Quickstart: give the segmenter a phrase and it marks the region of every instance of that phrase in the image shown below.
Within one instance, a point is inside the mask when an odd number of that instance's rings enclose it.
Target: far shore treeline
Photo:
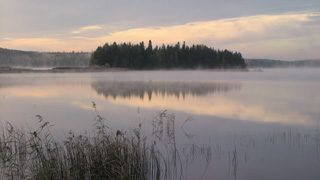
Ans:
[[[87,67],[89,63],[90,53],[86,52],[43,52],[27,51],[15,50],[5,49],[0,47],[0,66],[23,67],[62,67],[60,66],[67,67]]]
[[[116,68],[143,69],[162,69],[184,68],[188,69],[201,68],[208,69],[219,68],[246,68],[246,64],[240,52],[232,52],[228,50],[219,50],[203,45],[198,45],[186,46],[184,41],[182,45],[179,42],[174,45],[163,45],[160,47],[157,46],[153,48],[151,39],[146,48],[144,42],[140,42],[139,44],[126,43],[118,44],[115,42],[111,44],[106,43],[103,47],[99,46],[91,55],[90,62],[90,67],[95,65]]]

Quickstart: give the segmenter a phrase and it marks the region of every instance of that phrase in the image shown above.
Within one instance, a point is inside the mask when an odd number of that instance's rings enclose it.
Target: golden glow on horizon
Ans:
[[[15,39],[9,40],[3,43],[4,45],[5,46],[1,45],[3,47],[15,49],[19,49],[14,47],[30,47],[39,48],[41,49],[45,47],[50,47],[53,49],[59,49],[59,47],[63,47],[66,46],[67,42],[64,41],[59,39],[43,37],[44,38],[27,38]],[[2,44],[1,41],[0,44]]]

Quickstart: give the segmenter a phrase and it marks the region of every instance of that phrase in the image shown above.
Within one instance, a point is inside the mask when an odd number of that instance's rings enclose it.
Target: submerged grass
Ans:
[[[47,179],[54,180],[85,179],[83,180],[107,179],[185,179],[183,169],[184,163],[176,146],[175,138],[174,115],[168,115],[165,110],[152,120],[153,130],[152,136],[148,137],[141,132],[141,124],[129,132],[113,131],[106,126],[103,118],[98,113],[95,120],[95,128],[93,138],[87,134],[77,135],[70,131],[65,141],[61,142],[55,141],[50,131],[50,124],[43,119],[40,115],[36,115],[39,121],[39,127],[35,131],[25,132],[8,123],[2,128],[0,143],[0,151],[1,179],[39,179],[43,180]],[[204,157],[211,153],[209,148]],[[96,109],[94,102],[92,106]]]

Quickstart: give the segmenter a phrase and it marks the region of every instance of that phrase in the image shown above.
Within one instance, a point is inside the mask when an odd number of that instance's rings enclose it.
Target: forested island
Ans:
[[[300,68],[302,67],[315,68],[320,68],[320,60],[300,60],[290,61],[263,59],[243,59],[241,53],[234,53],[228,50],[216,50],[203,45],[192,45],[191,47],[178,43],[174,45],[170,45],[158,47],[153,48],[151,40],[146,48],[143,42],[139,44],[124,43],[120,44],[115,43],[111,44],[106,43],[103,47],[99,46],[93,53],[87,52],[47,52],[25,51],[0,48],[0,70],[12,68],[47,67],[58,67],[56,71],[66,71],[68,67],[75,71],[88,71],[93,68],[97,69],[101,71],[104,69],[139,69],[193,69],[197,68],[210,69],[245,68]],[[81,69],[74,67],[86,68]]]
[[[153,48],[151,39],[146,48],[144,42],[140,42],[139,44],[125,43],[118,44],[115,42],[111,44],[106,43],[103,47],[99,46],[91,55],[89,66],[93,66],[95,65],[116,68],[143,69],[170,69],[179,68],[190,69],[201,68],[205,69],[222,68],[246,68],[246,64],[240,52],[232,52],[228,50],[216,50],[213,48],[208,47],[204,45],[198,45],[186,46],[185,42],[181,45],[179,42],[174,45],[163,45],[160,47],[157,46]]]

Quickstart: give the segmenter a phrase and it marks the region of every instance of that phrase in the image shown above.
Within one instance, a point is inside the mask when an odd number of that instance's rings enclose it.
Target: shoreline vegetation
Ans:
[[[64,67],[44,68],[37,68],[29,67],[31,68],[23,67],[18,67],[0,66],[0,74],[2,73],[6,74],[15,73],[80,73],[101,72],[119,72],[132,71],[136,71],[135,69],[121,68],[110,68],[102,66],[81,67]],[[179,68],[175,69],[150,69],[138,70],[141,71],[169,71],[182,70],[180,71],[197,70],[211,71],[222,72],[247,72],[250,70],[246,69],[186,69]]]
[[[109,68],[96,66],[94,67],[63,67],[43,68],[39,68],[29,67],[31,68],[23,67],[14,67],[4,66],[0,66],[0,73],[72,73],[99,72],[111,72],[126,71],[129,69],[121,68]]]
[[[74,132],[70,131],[66,139],[60,142],[54,139],[50,131],[51,125],[39,115],[35,116],[38,120],[39,125],[37,129],[26,132],[13,126],[9,123],[2,127],[0,135],[0,179],[17,179],[26,180],[30,179],[41,180],[45,179],[56,180],[82,179],[86,180],[109,179],[129,180],[132,179],[150,180],[154,179],[158,180],[163,179],[187,179],[187,167],[192,163],[194,158],[201,159],[207,164],[203,169],[202,176],[204,175],[211,160],[211,148],[204,146],[198,146],[193,142],[182,147],[183,152],[176,142],[175,131],[175,116],[164,111],[152,119],[151,125],[153,127],[151,135],[146,135],[141,124],[137,127],[125,132],[119,130],[115,131],[105,124],[105,119],[101,117],[96,109],[95,103],[93,101],[93,107],[97,113],[94,122],[94,129],[91,135],[87,133],[76,135]]]

